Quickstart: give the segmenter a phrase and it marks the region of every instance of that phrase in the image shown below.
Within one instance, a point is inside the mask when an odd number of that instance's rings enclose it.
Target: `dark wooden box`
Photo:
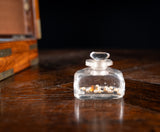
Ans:
[[[41,37],[40,21],[39,12],[38,0],[2,0],[4,1],[0,1],[0,80],[2,80],[30,66],[34,65],[38,63],[38,52],[37,39],[40,39]]]

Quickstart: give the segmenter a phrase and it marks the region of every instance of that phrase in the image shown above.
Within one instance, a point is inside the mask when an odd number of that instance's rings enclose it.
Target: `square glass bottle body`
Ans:
[[[116,69],[110,68],[112,67],[108,67],[105,69],[93,69],[90,67],[86,67],[88,68],[85,68],[76,72],[74,76],[74,96],[79,99],[117,99],[123,97],[125,92],[125,83],[122,72]]]

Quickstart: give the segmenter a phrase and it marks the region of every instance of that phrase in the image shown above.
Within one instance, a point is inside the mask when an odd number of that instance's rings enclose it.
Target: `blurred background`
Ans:
[[[42,30],[42,38],[39,42],[39,49],[47,49],[51,48],[55,49],[76,48],[130,48],[135,49],[139,48],[148,49],[153,49],[160,48],[159,44],[160,42],[160,21],[159,17],[160,13],[160,5],[150,0],[139,1],[137,2],[133,1],[125,2],[120,1],[118,2],[110,1],[112,2],[102,2],[98,0],[64,1],[64,2],[57,0],[39,0],[40,7],[40,11]]]

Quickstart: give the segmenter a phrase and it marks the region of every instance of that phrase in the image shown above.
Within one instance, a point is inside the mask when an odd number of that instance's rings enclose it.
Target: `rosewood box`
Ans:
[[[40,22],[39,11],[38,0],[3,0],[1,1],[0,2],[0,80],[2,80],[30,66],[34,65],[38,63],[38,51],[37,40],[41,38]]]

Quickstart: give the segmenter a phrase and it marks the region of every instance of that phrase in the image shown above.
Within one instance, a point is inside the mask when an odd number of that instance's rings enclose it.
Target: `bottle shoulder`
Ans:
[[[103,70],[96,70],[89,67],[88,67],[81,69],[75,72],[75,75],[80,75],[78,74],[83,75],[94,75],[92,76],[97,75],[110,75],[108,74],[113,75],[120,75],[121,76],[122,75],[123,76],[122,72],[120,70],[109,67],[107,69]]]

